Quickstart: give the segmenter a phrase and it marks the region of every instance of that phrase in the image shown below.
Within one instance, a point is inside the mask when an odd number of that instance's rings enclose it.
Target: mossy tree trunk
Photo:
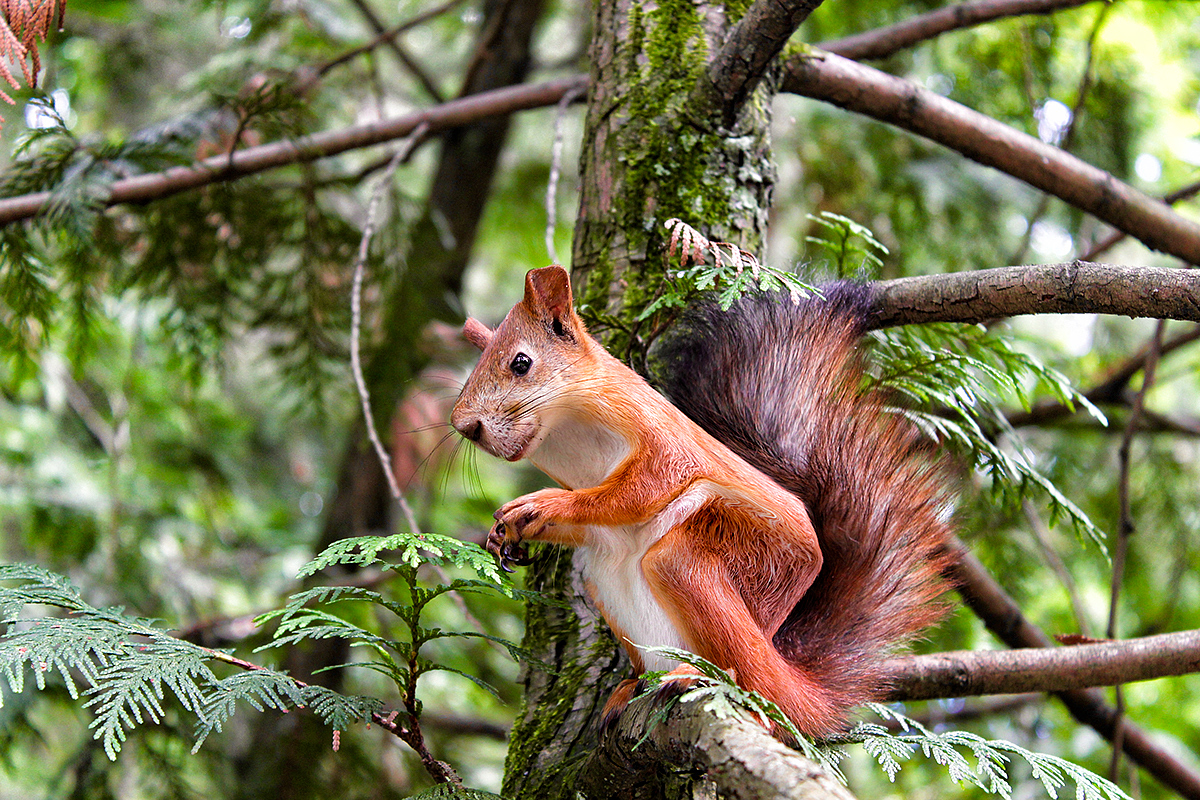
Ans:
[[[637,343],[636,315],[660,284],[663,273],[664,222],[679,217],[715,241],[729,241],[753,253],[761,250],[774,175],[768,130],[774,79],[762,80],[729,125],[703,90],[711,57],[721,49],[738,17],[733,3],[697,3],[686,0],[668,0],[655,6],[640,2],[597,3],[596,33],[591,50],[591,85],[581,161],[582,191],[574,238],[572,269],[580,303],[621,323],[595,332],[618,352]]]
[[[774,92],[773,60],[790,33],[817,3],[725,3],[667,0],[657,3],[623,0],[596,2],[587,115],[581,158],[582,190],[573,246],[572,273],[579,305],[594,332],[618,355],[637,353],[643,342],[636,318],[661,285],[665,271],[666,220],[679,217],[714,241],[728,241],[757,254],[763,243],[774,174],[769,137],[770,108]],[[526,679],[526,704],[512,734],[504,788],[505,797],[567,798],[589,793],[588,756],[596,747],[599,715],[613,686],[632,673],[627,659],[587,598],[569,550],[547,550],[528,573],[531,586],[567,600],[568,608],[533,606],[528,612],[526,645],[555,667],[555,674],[530,669]],[[721,64],[752,49],[730,44],[757,29],[737,26],[754,13],[773,18],[776,30],[754,40],[760,60],[733,76]],[[629,786],[617,796],[691,796],[690,782],[677,776],[655,787]],[[619,781],[607,780],[603,792],[610,797]]]

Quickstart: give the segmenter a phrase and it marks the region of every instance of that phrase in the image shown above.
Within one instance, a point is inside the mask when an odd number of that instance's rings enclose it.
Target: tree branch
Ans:
[[[1005,17],[1029,15],[1044,15],[1090,3],[1097,0],[975,0],[941,8],[909,18],[897,24],[818,44],[821,49],[852,60],[864,60],[881,59],[947,32],[979,25]]]
[[[1117,229],[1126,231],[1152,249],[1173,255],[1193,264],[1200,264],[1200,225],[1172,211],[1167,205],[1140,192],[1106,172],[1037,139],[903,79],[870,68],[830,53],[807,51],[788,60],[783,89],[900,127],[950,148],[979,163],[996,168],[1097,217]]]
[[[389,35],[389,30],[366,0],[351,0],[351,4],[355,6],[379,39],[392,51],[400,63],[422,86],[428,95],[436,102],[440,103],[444,102],[444,96],[432,79],[400,43],[397,38],[397,34]]]
[[[1200,672],[1200,629],[1125,640],[1113,640],[1092,644],[1030,648],[1002,651],[959,651],[892,659],[887,664],[894,687],[888,697],[890,701],[1036,692],[1055,692],[1099,686],[1106,686]]]
[[[555,105],[564,94],[586,84],[587,76],[577,75],[537,84],[522,84],[463,97],[426,109],[390,119],[312,135],[291,141],[276,142],[210,158],[193,165],[138,176],[113,182],[105,206],[128,202],[147,202],[213,183],[231,180],[282,166],[314,160],[404,137],[423,124],[427,124],[430,135],[490,118],[507,115],[517,111]],[[48,191],[0,199],[0,226],[41,214],[53,201],[53,194]]]
[[[672,796],[760,799],[854,800],[848,790],[809,759],[775,739],[763,727],[742,714],[722,718],[705,710],[703,702],[675,703],[664,720],[656,718],[663,705],[653,698],[645,698],[630,705],[589,756],[572,783],[586,796],[644,798]]]
[[[972,554],[959,544],[960,558],[949,575],[967,605],[997,637],[1011,648],[1053,647],[1052,640],[1024,616],[1020,609]],[[1186,797],[1200,799],[1200,775],[1156,743],[1140,728],[1126,720],[1123,724],[1121,747],[1129,757],[1161,782]],[[1057,696],[1077,720],[1089,726],[1112,742],[1115,732],[1117,714],[1095,689],[1082,690],[1074,689],[1058,692]]]
[[[1112,232],[1106,237],[1092,246],[1083,254],[1079,256],[1079,260],[1091,261],[1111,249],[1125,239],[1129,235],[1123,231],[1118,230]],[[1200,194],[1200,182],[1194,182],[1166,195],[1162,199],[1164,203],[1171,206]]]
[[[425,11],[380,33],[372,40],[360,46],[353,48],[338,56],[322,64],[317,70],[317,74],[322,76],[335,67],[347,62],[362,54],[370,52],[383,44],[391,41],[401,34],[443,14],[462,4],[466,0],[448,0],[441,5]]]
[[[1084,397],[1092,403],[1113,403],[1120,402],[1130,379],[1144,368],[1151,353],[1151,348],[1146,346],[1107,373],[1103,380],[1084,393]],[[1073,413],[1074,409],[1055,400],[1036,403],[1029,411],[1015,411],[1007,416],[1008,422],[1014,427],[1046,423]],[[1161,357],[1200,339],[1200,326],[1196,326],[1163,342],[1159,353]],[[1164,422],[1160,416],[1155,422]]]
[[[979,322],[998,317],[1040,313],[1102,313],[1128,316],[1200,321],[1200,271],[1180,269],[1105,265],[1077,261],[1063,264],[1012,267],[896,279],[875,283],[874,306],[877,327],[938,321]]]
[[[731,128],[742,107],[798,26],[821,4],[822,0],[756,0],[734,27],[721,49],[710,61],[706,75],[693,93],[701,108],[709,108],[720,114],[726,128]]]

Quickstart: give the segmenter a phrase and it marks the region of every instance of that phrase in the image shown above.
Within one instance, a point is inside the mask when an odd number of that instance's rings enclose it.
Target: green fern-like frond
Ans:
[[[197,740],[191,752],[196,752],[211,733],[221,731],[224,723],[233,715],[240,704],[245,703],[257,710],[274,709],[285,713],[292,709],[311,709],[333,730],[344,730],[356,723],[369,723],[373,714],[383,711],[383,703],[373,698],[344,695],[322,686],[299,684],[283,673],[261,669],[247,672],[237,673],[215,682],[206,696],[197,723]]]
[[[503,800],[502,796],[485,791],[472,789],[451,783],[442,783],[411,796],[408,800]]]
[[[486,578],[499,575],[493,557],[473,543],[431,534],[400,534],[384,537],[361,537],[339,541],[325,550],[302,570],[304,575],[334,565],[352,564],[396,571],[404,586],[398,598],[361,587],[317,587],[292,595],[284,607],[258,617],[258,625],[278,619],[273,641],[259,650],[314,639],[338,638],[352,642],[352,646],[368,647],[379,655],[380,661],[358,662],[354,666],[374,669],[402,685],[428,671],[441,670],[461,675],[494,695],[495,689],[472,674],[416,656],[423,646],[435,640],[449,638],[480,638],[503,646],[514,659],[546,671],[552,669],[532,653],[509,640],[478,631],[447,630],[422,624],[423,609],[432,601],[450,592],[501,594],[533,602],[558,603],[540,593],[524,591]],[[407,639],[390,639],[356,625],[328,610],[332,605],[345,602],[368,603],[394,614],[407,630]],[[444,584],[423,587],[417,579],[417,567],[424,563],[474,569],[483,579],[458,578]],[[388,561],[380,555],[386,552],[395,556],[398,561]]]
[[[917,751],[946,767],[951,777],[957,781],[971,784],[1008,800],[1012,793],[1004,766],[1014,758],[1025,761],[1050,797],[1057,798],[1059,790],[1069,781],[1075,783],[1079,800],[1129,800],[1128,795],[1112,782],[1064,759],[1031,751],[1006,741],[988,740],[967,731],[934,732],[893,709],[877,704],[870,704],[869,708],[885,720],[895,720],[902,730],[895,735],[879,725],[860,723],[845,737],[847,741],[858,741],[880,764],[892,780],[901,767],[901,762]]]
[[[1078,405],[1106,424],[1104,414],[1073,388],[1064,375],[1012,347],[1004,338],[992,335],[983,327],[933,324],[874,332],[872,342],[873,383],[905,402],[906,409],[899,410],[928,436],[942,443],[991,477],[994,495],[1012,506],[1034,489],[1047,496],[1052,518],[1067,518],[1078,532],[1094,541],[1103,551],[1105,534],[1086,514],[1037,469],[1016,433],[1008,423],[999,402],[1010,398],[1028,409],[1035,394],[1044,393],[1072,408]]]
[[[129,731],[141,725],[160,721],[165,713],[162,703],[168,689],[186,710],[200,715],[205,703],[205,689],[217,680],[205,662],[207,653],[191,644],[175,639],[164,633],[158,633],[142,642],[127,642],[121,655],[98,674],[88,694],[93,696],[83,706],[93,708],[96,717],[91,724],[110,758],[115,758]]]
[[[810,214],[806,215],[808,219],[826,230],[823,235],[809,235],[804,238],[806,242],[829,251],[833,257],[834,273],[841,278],[852,274],[865,275],[875,275],[883,264],[881,256],[889,253],[889,249],[877,239],[869,228],[847,217],[827,211],[823,211],[816,215]]]
[[[395,569],[401,566],[415,568],[423,563],[473,569],[480,577],[493,581],[495,586],[502,586],[503,579],[492,556],[476,544],[443,535],[427,533],[398,533],[387,536],[373,537],[352,537],[333,543],[302,569],[300,576],[304,577],[336,565],[352,565],[360,568],[374,566],[383,569]],[[379,554],[385,551],[395,551],[399,563],[382,559]]]
[[[756,289],[763,291],[786,291],[794,300],[815,293],[815,289],[794,273],[763,264],[752,254],[728,242],[713,242],[679,219],[671,219],[664,224],[672,235],[665,254],[668,264],[666,282],[657,295],[638,314],[637,321],[642,322],[660,313],[677,311],[687,306],[700,294],[715,291],[720,308],[727,309],[746,292]]]
[[[258,709],[310,708],[336,731],[368,718],[382,707],[376,699],[341,695],[325,688],[302,684],[277,671],[241,664],[251,669],[220,680],[209,667],[210,662],[228,660],[221,653],[172,637],[151,620],[126,615],[118,608],[99,609],[87,603],[68,579],[33,565],[0,564],[0,671],[12,693],[24,690],[26,672],[32,671],[38,690],[47,687],[47,675],[58,675],[73,698],[80,697],[79,680],[87,685],[85,705],[96,715],[91,725],[109,757],[114,759],[132,729],[163,719],[168,695],[197,717],[198,747],[231,716],[240,700]],[[27,606],[47,606],[67,611],[65,617],[22,617]]]

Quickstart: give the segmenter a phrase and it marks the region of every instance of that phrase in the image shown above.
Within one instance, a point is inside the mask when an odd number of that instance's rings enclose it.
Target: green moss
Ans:
[[[727,20],[732,24],[736,23],[741,19],[752,4],[753,0],[726,0],[724,7]]]
[[[666,220],[676,217],[715,239],[730,240],[753,251],[759,249],[765,201],[763,186],[770,184],[766,130],[768,90],[754,95],[735,133],[720,129],[697,104],[696,89],[705,75],[709,53],[703,20],[691,0],[664,0],[651,8],[635,2],[628,13],[628,33],[606,75],[617,82],[616,102],[601,121],[606,152],[597,155],[613,165],[612,212],[596,222],[596,230],[576,230],[577,240],[596,243],[590,253],[577,253],[587,265],[587,285],[580,287],[580,301],[588,306],[593,323],[605,313],[619,315],[613,330],[602,338],[619,357],[637,361],[636,318],[660,291]],[[744,14],[746,3],[727,4],[730,17]],[[628,269],[633,269],[627,280],[614,287],[614,280]]]

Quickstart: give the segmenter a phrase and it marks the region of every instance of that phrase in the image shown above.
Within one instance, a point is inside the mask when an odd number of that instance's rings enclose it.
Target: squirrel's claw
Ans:
[[[488,535],[485,547],[496,559],[499,567],[504,571],[510,573],[514,572],[513,566],[524,566],[530,564],[532,560],[524,547],[520,542],[508,540],[505,522],[497,522]]]
[[[524,545],[520,543],[509,542],[504,545],[502,549],[502,558],[507,564],[519,566],[526,566],[532,563],[533,559],[529,555]]]

